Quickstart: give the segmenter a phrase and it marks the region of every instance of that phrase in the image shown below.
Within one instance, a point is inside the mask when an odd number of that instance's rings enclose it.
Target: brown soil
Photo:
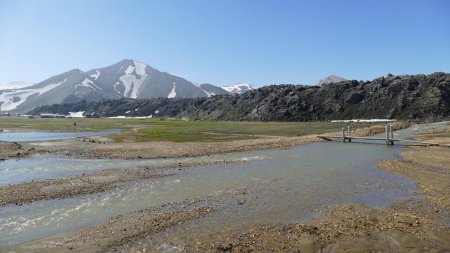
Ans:
[[[18,142],[6,142],[0,141],[0,161],[9,159],[14,158],[22,158],[27,157],[31,154],[35,152],[35,148],[30,146],[31,145],[16,143]]]
[[[172,142],[147,142],[125,143],[114,143],[102,144],[86,142],[81,142],[74,140],[68,140],[60,142],[42,143],[37,144],[36,150],[40,153],[80,158],[88,158],[92,159],[101,158],[105,159],[109,158],[114,159],[142,159],[161,158],[184,157],[204,156],[221,153],[246,151],[260,149],[266,149],[304,144],[319,141],[317,136],[307,136],[290,138],[286,137],[267,137],[262,139],[222,142],[205,143],[199,142],[178,143]]]
[[[450,132],[450,125],[446,125],[448,126],[444,126],[427,129],[423,130],[419,133],[418,132],[418,136],[424,136],[429,137],[433,135],[437,135],[440,134]]]
[[[259,226],[232,229],[212,236],[200,235],[196,244],[191,244],[184,248],[184,252],[312,252],[423,252],[429,249],[444,251],[450,249],[450,232],[441,226],[436,226],[433,222],[402,212],[397,212],[392,209],[380,211],[371,209],[360,205],[348,205],[331,210],[325,218],[315,221],[311,224],[294,224]],[[176,241],[171,243],[176,245]]]

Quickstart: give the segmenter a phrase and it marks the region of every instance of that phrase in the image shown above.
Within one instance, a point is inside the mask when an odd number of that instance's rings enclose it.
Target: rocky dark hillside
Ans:
[[[32,110],[30,114],[36,114],[44,112],[63,113],[74,111],[98,112],[103,116],[116,116],[120,115],[137,116],[170,117],[185,117],[193,119],[285,121],[310,121],[315,120],[384,118],[407,119],[425,119],[446,117],[450,115],[450,74],[444,73],[434,73],[429,75],[413,75],[380,77],[372,81],[360,81],[350,80],[318,86],[286,85],[271,85],[241,94],[215,96],[208,98],[167,99],[135,100],[131,99],[111,100],[100,102],[88,102],[84,101],[79,103],[45,106]]]
[[[320,86],[332,83],[337,83],[342,81],[346,81],[347,79],[334,75],[331,75],[327,77],[319,81],[319,82],[315,85]]]

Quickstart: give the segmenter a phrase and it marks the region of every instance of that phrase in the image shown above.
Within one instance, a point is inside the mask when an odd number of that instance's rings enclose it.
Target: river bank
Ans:
[[[118,143],[110,142],[98,141],[99,138],[91,137],[54,141],[19,143],[0,142],[0,159],[18,159],[30,157],[34,155],[39,154],[69,158],[96,159],[141,159],[164,158],[187,157],[206,156],[216,154],[235,152],[243,152],[247,151],[289,147],[322,141],[315,133],[302,136],[254,136],[257,138],[240,140],[220,142],[170,142],[164,141],[136,142],[122,142]],[[356,136],[368,136],[385,131],[383,125],[373,125],[373,126],[355,129],[353,133]],[[397,130],[409,126],[408,122],[397,121],[393,123],[393,127]],[[330,134],[335,135],[340,133],[335,132]]]
[[[248,252],[253,251],[290,252],[294,251],[309,252],[444,252],[450,250],[450,198],[450,149],[443,147],[409,147],[401,153],[402,160],[393,160],[380,162],[378,166],[382,169],[415,180],[417,184],[417,194],[425,197],[400,202],[383,209],[376,209],[357,204],[346,205],[328,208],[326,215],[307,224],[269,224],[261,226],[256,225],[230,229],[212,235],[202,234],[187,243],[165,237],[167,245],[184,252]],[[152,244],[156,240],[147,238],[143,239],[136,239],[133,243],[107,251],[120,252],[126,251],[145,252],[158,251]],[[432,138],[436,143],[450,143],[450,138]]]
[[[189,232],[190,224],[214,218],[216,214],[230,205],[244,205],[253,198],[244,187],[195,199],[187,199],[180,202],[168,203],[158,207],[141,210],[124,215],[116,216],[101,224],[72,231],[18,245],[4,252],[154,252],[224,252],[272,251],[279,252],[293,251],[312,252],[359,252],[363,251],[390,252],[444,252],[450,249],[450,233],[448,216],[450,218],[450,172],[450,150],[446,147],[408,147],[401,152],[401,159],[382,161],[378,165],[381,169],[400,176],[412,179],[417,183],[416,194],[417,198],[397,202],[385,208],[373,208],[360,204],[348,204],[326,207],[321,216],[307,223],[291,223],[283,224],[275,223],[247,225],[236,227],[225,227],[221,230],[209,233],[197,232],[185,234],[179,232],[180,227],[187,227]],[[446,143],[450,142],[450,138],[423,136],[422,138],[435,142]]]
[[[170,236],[179,227],[199,219],[207,219],[231,203],[245,203],[248,196],[245,189],[238,189],[198,199],[190,199],[180,202],[166,204],[160,207],[140,210],[129,214],[116,216],[101,224],[22,244],[3,252],[162,252],[248,252],[253,251],[290,252],[294,251],[311,252],[444,252],[450,249],[449,209],[450,169],[449,149],[444,147],[409,147],[401,153],[402,160],[380,161],[379,167],[389,172],[414,179],[417,183],[417,193],[425,197],[399,202],[382,209],[375,209],[359,204],[351,204],[327,208],[324,215],[308,223],[248,225],[237,228],[228,228],[216,233],[200,233],[181,239],[180,235]],[[440,143],[448,142],[449,138],[433,138]]]
[[[81,195],[94,194],[114,189],[116,187],[133,181],[153,179],[172,175],[167,171],[175,169],[178,170],[196,166],[203,166],[217,164],[225,164],[233,161],[218,161],[200,162],[183,162],[171,163],[163,165],[150,165],[133,168],[128,168],[106,169],[97,172],[89,173],[85,173],[76,176],[53,179],[41,180],[34,180],[30,182],[0,186],[0,206],[15,205],[21,205],[42,200],[57,199],[61,199],[73,197]]]
[[[67,140],[56,142],[47,142],[31,144],[27,143],[23,144],[6,142],[0,143],[5,145],[4,154],[14,153],[19,150],[28,149],[23,153],[15,153],[20,157],[29,157],[30,153],[62,156],[67,157],[99,159],[109,158],[120,159],[130,159],[134,157],[139,159],[152,158],[207,156],[215,154],[287,147],[321,141],[316,135],[309,135],[298,137],[266,137],[261,139],[236,141],[220,143],[183,143],[163,142],[139,143],[99,144],[95,142],[82,142],[75,140]],[[50,199],[59,199],[88,194],[93,194],[110,190],[122,183],[165,176],[163,169],[182,168],[228,163],[233,161],[222,161],[198,162],[178,162],[171,164],[130,168],[124,168],[108,169],[92,173],[84,173],[80,175],[65,178],[42,180],[4,186],[0,186],[0,206],[5,206],[11,204],[20,205],[36,201]],[[382,125],[373,126],[354,130],[353,134],[361,136],[372,135],[384,129]],[[406,127],[405,123],[399,122],[394,126],[398,129]],[[38,145],[46,148],[35,148]]]
[[[30,157],[33,154],[35,154],[35,148],[29,145],[21,143],[15,142],[6,142],[0,141],[0,161],[10,159],[17,159]]]
[[[425,197],[400,202],[383,209],[376,209],[357,204],[346,205],[328,208],[326,215],[307,224],[269,224],[261,226],[256,225],[230,229],[211,235],[204,234],[200,235],[193,241],[181,244],[175,240],[167,239],[167,245],[184,252],[248,252],[252,251],[289,252],[299,251],[304,252],[445,252],[450,250],[450,170],[450,149],[443,147],[409,147],[401,153],[402,160],[394,160],[379,162],[379,168],[415,180],[417,184],[417,194]],[[152,245],[153,241],[148,236],[145,240],[135,240],[134,244],[123,246],[111,251],[116,252],[126,251],[147,252],[158,251]],[[433,138],[434,142],[445,143],[450,142],[450,138]]]

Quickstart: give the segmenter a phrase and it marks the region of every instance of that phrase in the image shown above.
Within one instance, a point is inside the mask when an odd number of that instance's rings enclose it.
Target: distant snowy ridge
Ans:
[[[0,84],[0,90],[15,89],[19,89],[31,86],[33,85],[32,83],[20,82],[14,82],[10,83]]]
[[[250,90],[254,90],[255,88],[255,87],[247,83],[240,83],[236,84],[223,87],[222,88],[230,93],[232,93],[241,94]]]
[[[45,93],[57,87],[67,80],[66,79],[61,82],[50,84],[43,87],[36,88],[34,87],[29,87],[21,89],[16,89],[0,91],[1,92],[0,97],[0,111],[7,111],[15,109],[26,101],[28,97],[33,96],[37,97],[44,93]]]
[[[136,60],[125,59],[115,64],[101,68],[96,68],[86,72],[76,69],[71,70],[61,74],[53,76],[41,82],[35,84],[19,83],[0,84],[0,111],[6,111],[19,112],[23,113],[43,105],[67,103],[75,103],[83,100],[96,101],[107,99],[118,99],[125,98],[140,99],[163,98],[184,98],[207,97],[229,93],[222,88],[209,84],[196,85],[183,78],[159,71],[146,64]]]
[[[197,88],[198,87],[209,97],[217,95],[229,94],[229,92],[220,87],[215,86],[207,83],[203,84],[196,84]]]

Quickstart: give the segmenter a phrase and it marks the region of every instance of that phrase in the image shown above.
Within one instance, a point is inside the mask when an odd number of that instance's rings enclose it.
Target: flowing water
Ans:
[[[235,163],[223,165],[202,166],[179,171],[174,169],[173,176],[130,183],[111,191],[68,199],[41,201],[21,206],[9,206],[0,208],[0,248],[69,230],[102,222],[113,216],[141,209],[192,198],[199,198],[220,193],[232,189],[246,189],[246,202],[241,205],[233,203],[211,217],[197,223],[190,223],[189,231],[198,228],[214,230],[246,224],[305,222],[318,215],[318,210],[326,206],[350,203],[362,203],[375,208],[382,208],[394,202],[414,198],[415,183],[411,180],[390,174],[376,168],[376,163],[381,160],[398,158],[402,147],[398,145],[365,144],[354,142],[345,144],[336,142],[316,143],[290,148],[217,155],[206,157],[163,160],[123,161],[99,160],[68,161],[60,160],[23,160],[10,162],[16,169],[8,166],[0,167],[0,176],[9,175],[7,179],[0,178],[3,183],[19,182],[23,175],[27,180],[58,177],[112,166],[121,167],[188,160],[195,161],[231,160]],[[396,138],[414,138],[414,133],[423,128],[436,125],[420,125],[396,132]],[[34,163],[40,164],[39,168],[28,165],[28,169],[20,169],[20,164]],[[6,167],[19,171],[13,175],[9,172],[4,172]],[[44,177],[38,170],[44,171]]]

